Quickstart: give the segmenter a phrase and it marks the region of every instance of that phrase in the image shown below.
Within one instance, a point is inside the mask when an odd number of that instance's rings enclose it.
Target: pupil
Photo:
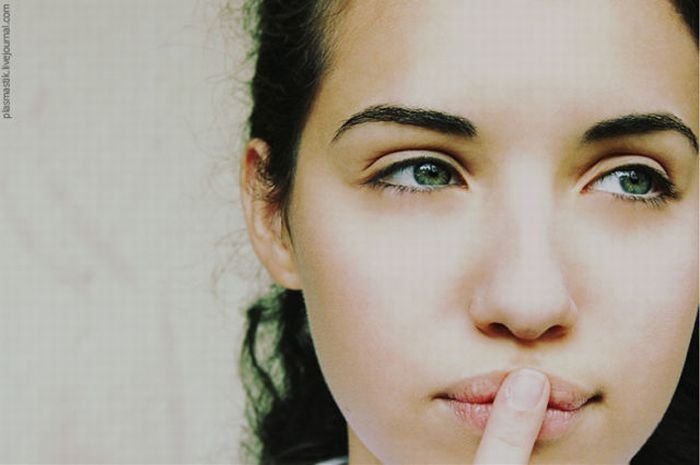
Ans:
[[[415,168],[414,174],[414,178],[419,185],[444,185],[449,183],[451,176],[449,172],[432,163],[425,163]]]
[[[652,187],[652,180],[648,174],[639,170],[629,170],[631,171],[626,171],[620,174],[619,181],[624,192],[631,194],[640,195],[648,193]]]

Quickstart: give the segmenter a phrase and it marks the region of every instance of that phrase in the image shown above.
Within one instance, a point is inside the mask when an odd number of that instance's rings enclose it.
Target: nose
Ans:
[[[536,262],[527,259],[524,254],[520,260],[493,272],[493,277],[484,293],[476,298],[471,307],[471,316],[476,326],[485,334],[492,335],[507,333],[518,339],[532,342],[544,336],[558,337],[569,332],[575,324],[578,311],[568,293],[555,264],[542,259]]]
[[[578,311],[567,287],[563,266],[557,252],[553,239],[552,209],[544,199],[524,203],[521,196],[521,202],[514,202],[510,212],[501,215],[506,218],[499,229],[505,232],[494,245],[489,265],[482,275],[483,280],[469,307],[471,319],[482,332],[490,336],[504,335],[528,342],[545,337],[560,337],[570,332],[576,323]]]

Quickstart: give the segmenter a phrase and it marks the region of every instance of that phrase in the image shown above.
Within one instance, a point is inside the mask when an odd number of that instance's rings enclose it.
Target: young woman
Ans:
[[[263,0],[249,3],[257,49],[249,141],[241,162],[241,193],[249,235],[259,259],[279,286],[250,308],[241,362],[248,393],[253,451],[260,463],[315,463],[336,458],[341,463],[491,463],[688,464],[697,462],[698,152],[698,87],[697,2],[658,0],[621,1],[367,0],[289,1]]]

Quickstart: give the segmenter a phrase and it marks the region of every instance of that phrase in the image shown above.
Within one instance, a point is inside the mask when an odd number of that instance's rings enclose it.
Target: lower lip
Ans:
[[[540,431],[537,440],[552,440],[560,438],[570,431],[578,420],[585,405],[577,409],[569,411],[548,408]],[[476,403],[462,402],[450,399],[442,399],[452,408],[458,419],[466,423],[476,430],[481,434],[484,431],[492,409],[492,403]]]

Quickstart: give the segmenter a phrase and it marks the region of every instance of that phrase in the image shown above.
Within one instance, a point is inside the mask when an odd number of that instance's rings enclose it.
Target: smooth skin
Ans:
[[[698,152],[689,135],[698,135],[698,46],[667,0],[508,1],[488,0],[354,0],[347,2],[330,37],[331,61],[303,128],[288,211],[289,231],[282,227],[280,206],[265,204],[255,168],[268,156],[265,141],[251,140],[242,161],[242,197],[252,246],[274,280],[286,288],[303,290],[314,344],[324,377],[348,425],[350,464],[444,463],[627,464],[661,420],[677,384],[698,308]],[[485,434],[471,431],[438,396],[460,380],[495,370],[517,373],[524,369],[563,378],[600,399],[584,407],[570,433],[552,441],[535,441],[544,413],[544,394],[534,409],[512,410],[501,388]],[[392,121],[359,123],[338,134],[342,125],[359,112],[378,105],[428,109],[473,122],[475,134],[456,134]],[[590,139],[608,121],[630,114],[672,114],[689,129],[607,133],[607,137]],[[429,158],[425,176],[406,162]],[[649,192],[639,188],[649,176],[655,180]],[[674,184],[670,194],[660,178]]]

